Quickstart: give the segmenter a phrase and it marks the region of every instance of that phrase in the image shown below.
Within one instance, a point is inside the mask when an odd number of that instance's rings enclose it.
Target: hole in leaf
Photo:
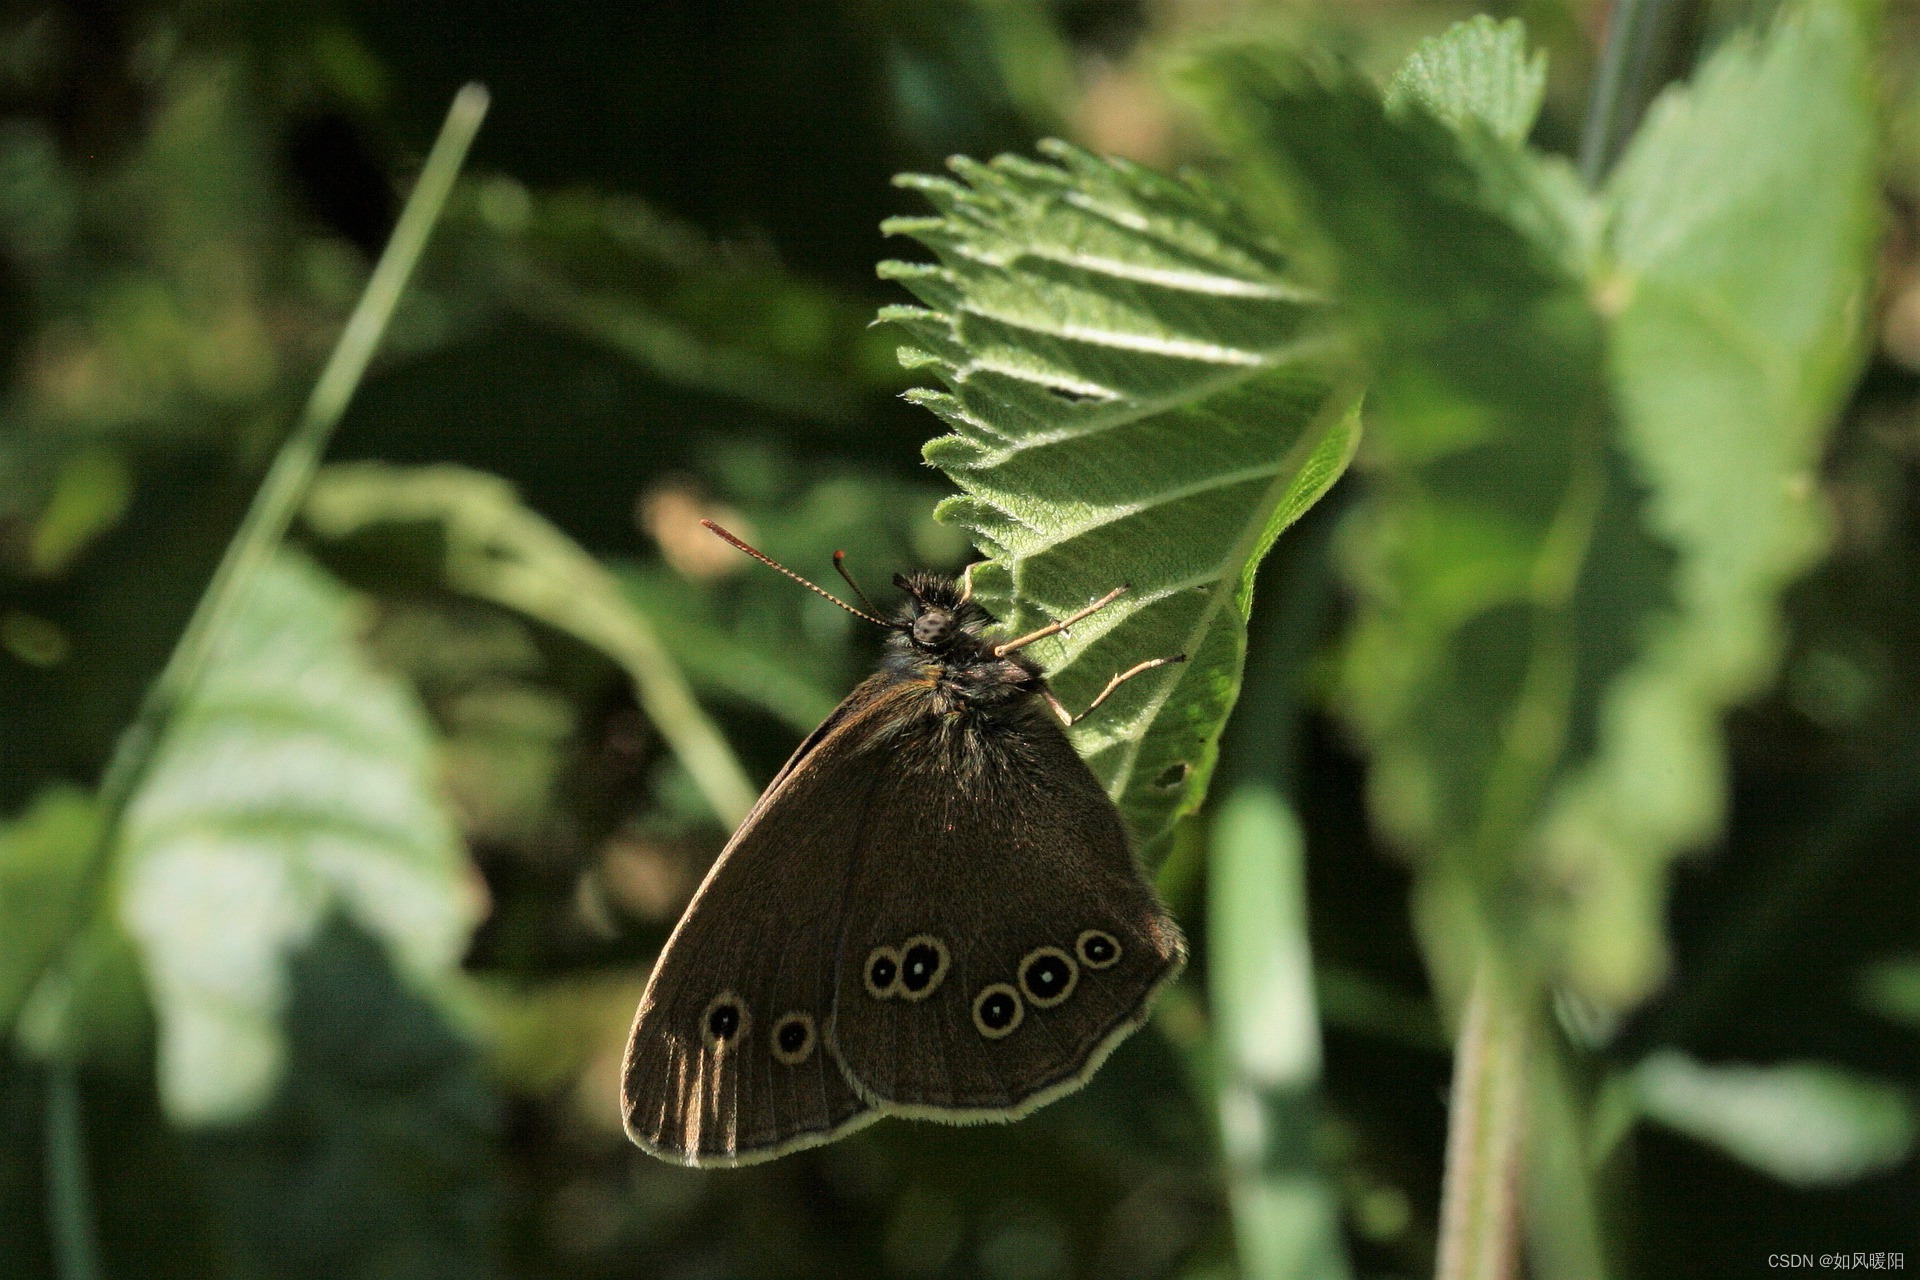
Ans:
[[[1182,761],[1168,767],[1155,778],[1154,786],[1162,790],[1175,790],[1185,783],[1191,772],[1191,765],[1187,762]]]

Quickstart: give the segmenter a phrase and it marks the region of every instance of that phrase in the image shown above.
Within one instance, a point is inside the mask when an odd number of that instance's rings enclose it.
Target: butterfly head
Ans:
[[[919,654],[933,656],[958,656],[958,651],[983,645],[980,634],[992,620],[980,606],[965,598],[957,584],[950,579],[931,573],[917,573],[910,575],[896,575],[893,583],[909,596],[909,600],[896,616],[894,624],[906,646]]]

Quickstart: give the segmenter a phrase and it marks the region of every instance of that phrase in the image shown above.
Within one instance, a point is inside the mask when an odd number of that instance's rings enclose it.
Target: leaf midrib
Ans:
[[[1211,580],[1218,585],[1247,562],[1302,466],[1328,431],[1334,429],[1347,412],[1349,397],[1330,394],[1313,421],[1313,429],[1302,433],[1282,457],[1279,468]],[[1215,589],[1182,643],[1181,653],[1193,653],[1209,633],[1219,612],[1234,592]],[[1127,742],[1120,767],[1108,792],[1117,802],[1125,796],[1148,734],[1143,731]],[[1182,664],[1174,680],[1166,682],[1151,696],[1139,720],[1150,728],[1158,719],[1175,690],[1185,682],[1192,667]]]

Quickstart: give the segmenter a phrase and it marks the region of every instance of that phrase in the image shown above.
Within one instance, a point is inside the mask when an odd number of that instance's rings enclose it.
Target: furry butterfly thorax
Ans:
[[[890,631],[879,666],[793,754],[716,860],[663,950],[637,1012],[623,1072],[622,1107],[628,1134],[650,1154],[698,1166],[748,1164],[833,1139],[888,1114],[960,1123],[1015,1119],[1085,1082],[1109,1052],[1146,1018],[1153,997],[1185,963],[1185,942],[1135,861],[1120,814],[1063,732],[1072,721],[1023,647],[1110,602],[1120,591],[1029,636],[1006,639],[963,581],[922,573],[894,578],[908,600],[889,620],[834,602]],[[1115,677],[1094,705],[1127,679],[1175,659],[1153,659]],[[823,595],[819,588],[718,529],[721,536]]]

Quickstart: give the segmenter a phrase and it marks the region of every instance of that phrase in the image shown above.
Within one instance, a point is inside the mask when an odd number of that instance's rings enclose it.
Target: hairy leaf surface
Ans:
[[[1074,732],[1080,748],[1143,840],[1152,842],[1201,797],[1240,678],[1252,571],[1274,538],[1342,473],[1358,435],[1350,400],[1330,392],[1320,298],[1300,285],[1284,255],[1205,188],[1054,144],[1051,164],[1004,156],[990,164],[955,161],[958,179],[905,178],[935,205],[939,216],[892,220],[887,230],[923,241],[938,261],[882,267],[927,304],[883,312],[911,335],[903,360],[934,372],[947,389],[912,393],[951,428],[924,451],[962,489],[937,514],[966,528],[989,559],[973,576],[978,594],[1015,633],[1061,618],[1123,583],[1130,592],[1103,612],[1035,649],[1067,706],[1083,708],[1113,675],[1147,659],[1185,653],[1188,663],[1141,676]]]

